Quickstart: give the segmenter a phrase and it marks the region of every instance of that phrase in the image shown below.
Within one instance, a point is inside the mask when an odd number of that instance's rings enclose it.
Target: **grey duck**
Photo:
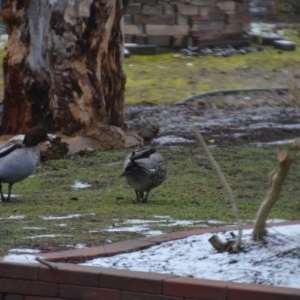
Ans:
[[[149,192],[163,183],[166,178],[167,174],[167,168],[166,163],[162,155],[153,148],[148,149],[136,150],[127,156],[124,163],[124,167],[123,172],[121,176],[125,176],[128,184],[131,187],[135,190],[137,201],[142,202],[147,202]]]

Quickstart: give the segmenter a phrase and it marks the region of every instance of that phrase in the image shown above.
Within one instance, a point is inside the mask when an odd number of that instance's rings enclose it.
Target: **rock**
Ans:
[[[158,134],[159,130],[159,125],[154,123],[150,123],[147,119],[141,117],[136,120],[134,120],[128,124],[126,126],[126,132],[134,132],[139,136],[145,140],[150,140],[152,139]]]
[[[97,144],[89,138],[84,137],[80,136],[77,136],[75,137],[64,139],[64,141],[67,145],[68,149],[67,155],[73,155],[81,152],[85,152],[91,149],[97,148]]]
[[[143,140],[140,136],[133,132],[126,132],[125,142],[126,148],[137,147],[142,147],[144,143],[143,144]]]
[[[97,149],[105,150],[112,149],[118,149],[125,148],[126,146],[125,139],[126,135],[122,129],[115,126],[105,124],[98,122],[100,123],[96,123],[92,124],[84,129],[78,133],[76,134],[83,137],[87,137],[94,140]]]

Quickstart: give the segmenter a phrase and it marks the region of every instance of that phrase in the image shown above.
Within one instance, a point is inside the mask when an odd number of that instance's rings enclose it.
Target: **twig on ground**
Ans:
[[[241,245],[242,237],[242,222],[239,216],[238,211],[238,210],[233,192],[226,179],[220,168],[211,153],[205,141],[200,133],[194,127],[194,132],[198,141],[199,141],[203,148],[212,166],[216,172],[224,188],[227,190],[232,208],[233,212],[238,224],[238,234],[236,242],[233,244],[232,249],[235,253],[236,252],[238,251]]]
[[[45,260],[40,257],[37,256],[35,259],[42,264],[47,266],[48,267],[53,270],[58,270],[58,266]]]

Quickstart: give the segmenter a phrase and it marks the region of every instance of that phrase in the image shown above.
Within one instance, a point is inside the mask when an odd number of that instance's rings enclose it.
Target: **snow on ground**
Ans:
[[[91,186],[91,184],[80,182],[82,181],[76,180],[78,181],[75,181],[74,185],[72,185],[73,188],[78,189],[82,189],[87,188]]]
[[[89,215],[95,215],[95,213],[90,213],[86,214],[73,214],[62,216],[41,216],[42,219],[47,220],[56,220],[69,219],[76,218]]]
[[[90,266],[112,267],[117,268],[148,272],[175,274],[180,276],[229,281],[244,283],[252,283],[283,286],[289,287],[300,288],[300,225],[290,225],[269,228],[267,237],[264,242],[260,243],[251,241],[251,234],[252,230],[244,230],[243,243],[243,251],[237,254],[219,253],[212,247],[208,241],[212,234],[206,234],[194,236],[179,240],[166,242],[141,251],[94,259],[83,264]],[[219,238],[228,239],[232,238],[230,232],[218,234]]]

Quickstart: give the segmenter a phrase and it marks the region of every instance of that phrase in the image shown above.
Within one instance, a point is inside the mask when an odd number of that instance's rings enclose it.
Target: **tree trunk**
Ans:
[[[4,62],[4,86],[3,117],[0,129],[1,134],[26,132],[29,127],[36,125],[41,125],[50,132],[59,131],[69,135],[95,122],[100,122],[121,127],[124,121],[124,94],[126,77],[122,69],[123,48],[122,0],[26,0],[22,1],[14,0],[2,0],[2,9],[3,19],[7,27],[9,38],[7,52]]]

